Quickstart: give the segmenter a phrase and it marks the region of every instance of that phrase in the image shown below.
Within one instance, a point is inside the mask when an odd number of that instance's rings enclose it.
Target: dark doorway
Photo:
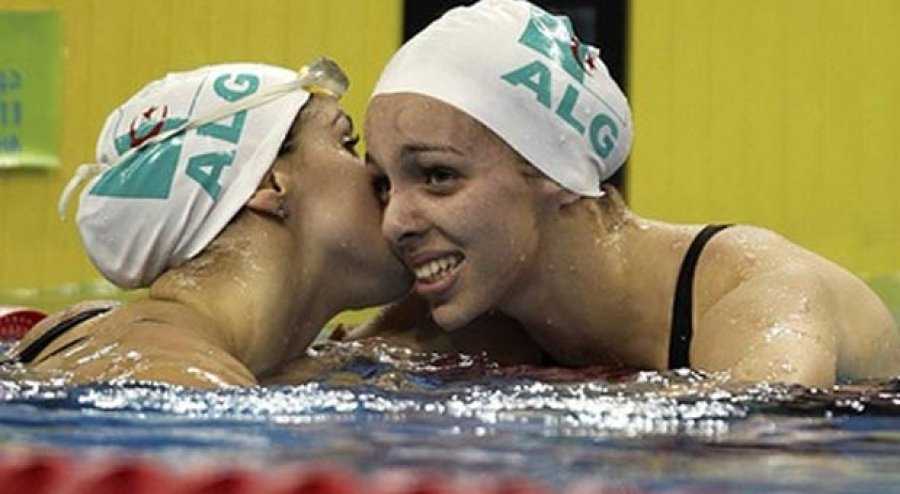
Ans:
[[[572,21],[578,36],[582,41],[601,48],[601,56],[612,76],[628,96],[628,31],[629,21],[628,0],[539,0],[534,2],[549,12],[568,16]],[[404,40],[407,40],[451,8],[462,5],[472,4],[473,0],[405,0],[404,29]],[[626,195],[627,161],[625,165],[608,181],[617,187],[622,193]]]

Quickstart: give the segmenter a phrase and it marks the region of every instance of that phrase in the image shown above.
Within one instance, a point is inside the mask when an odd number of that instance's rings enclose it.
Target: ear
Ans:
[[[546,177],[542,177],[540,188],[540,193],[554,209],[560,210],[566,208],[579,200],[581,196],[564,188]]]
[[[570,206],[578,201],[581,197],[581,196],[564,188],[558,186],[558,190],[554,193],[554,199],[560,210]]]
[[[286,175],[273,167],[266,175],[254,193],[246,204],[247,208],[258,213],[284,219],[288,218],[289,212],[287,206],[285,187],[286,179]]]

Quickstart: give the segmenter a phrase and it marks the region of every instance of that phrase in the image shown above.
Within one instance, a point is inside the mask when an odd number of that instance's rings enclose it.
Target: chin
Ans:
[[[432,309],[432,318],[436,324],[446,331],[451,332],[462,328],[468,325],[485,311],[471,307],[465,307],[465,304],[455,303],[450,303],[444,304]]]

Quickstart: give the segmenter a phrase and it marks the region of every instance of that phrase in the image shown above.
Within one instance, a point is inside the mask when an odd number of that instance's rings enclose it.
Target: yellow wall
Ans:
[[[893,0],[632,0],[630,93],[635,115],[636,137],[630,172],[630,198],[638,213],[674,221],[696,223],[714,221],[752,223],[766,226],[861,273],[876,274],[898,271],[900,247],[900,72],[900,2]]]
[[[0,171],[0,290],[16,287],[44,287],[99,277],[85,257],[72,222],[60,223],[54,211],[59,192],[78,164],[93,160],[96,137],[107,114],[146,83],[171,70],[183,70],[205,64],[229,61],[259,61],[297,68],[321,53],[338,60],[351,77],[351,90],[343,101],[349,112],[360,120],[369,94],[382,67],[401,41],[402,23],[401,0],[303,0],[156,0],[143,2],[111,0],[0,0],[0,10],[58,10],[61,15],[64,42],[61,153],[63,167],[47,172]]]
[[[900,186],[900,126],[891,115],[900,115],[900,2],[892,0],[636,0],[632,2],[631,93],[637,131],[630,172],[629,198],[637,211],[648,216],[682,222],[727,221],[765,225],[857,271],[872,274],[898,271],[900,204],[894,189]],[[366,99],[381,67],[401,39],[401,0],[282,1],[170,0],[139,2],[108,0],[0,0],[0,9],[54,9],[61,12],[65,46],[61,168],[47,172],[0,171],[0,288],[49,286],[99,277],[84,256],[72,222],[60,223],[54,214],[58,192],[79,162],[92,160],[95,139],[106,113],[148,81],[168,71],[223,61],[255,60],[297,67],[319,53],[329,54],[345,67],[354,81],[345,103],[352,114],[361,118]]]

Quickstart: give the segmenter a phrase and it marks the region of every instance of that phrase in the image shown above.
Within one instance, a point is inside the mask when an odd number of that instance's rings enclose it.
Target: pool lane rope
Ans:
[[[479,474],[469,477],[443,475],[439,473],[404,469],[384,469],[363,475],[343,467],[333,465],[297,464],[265,470],[251,470],[226,466],[197,468],[187,471],[176,471],[167,466],[144,459],[119,458],[84,460],[76,458],[75,454],[14,453],[0,454],[0,493],[128,494],[213,494],[364,494],[538,494],[642,494],[646,492],[634,486],[596,481],[578,482],[558,491],[526,479]]]

